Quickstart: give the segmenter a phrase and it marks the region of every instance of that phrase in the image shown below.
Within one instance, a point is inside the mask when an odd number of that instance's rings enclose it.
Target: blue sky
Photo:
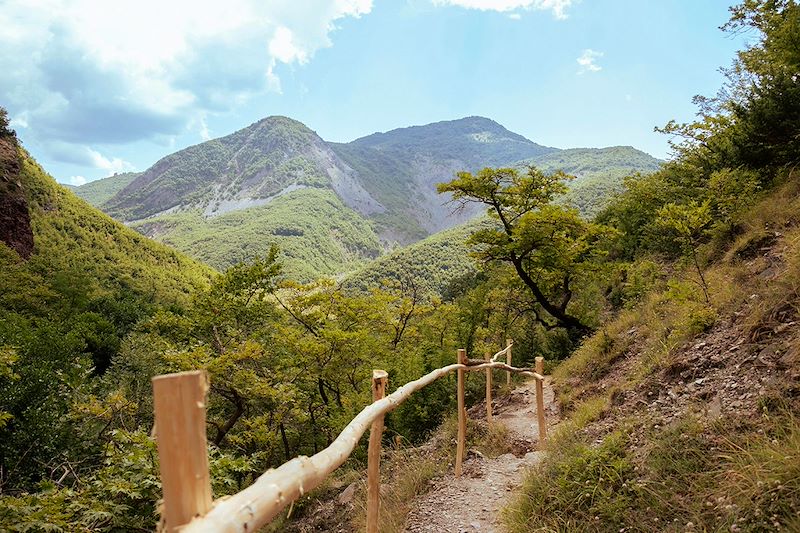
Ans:
[[[163,156],[203,140],[228,134],[268,115],[287,115],[302,121],[328,141],[348,141],[377,131],[473,115],[486,116],[540,144],[559,147],[632,145],[659,157],[668,156],[668,139],[652,130],[673,118],[684,121],[694,117],[693,94],[714,94],[723,80],[718,67],[728,66],[747,36],[733,38],[717,28],[727,20],[729,1],[709,0],[229,0],[225,2],[142,0],[0,0],[0,104],[7,108],[24,146],[61,182],[78,184],[124,170],[144,170]]]

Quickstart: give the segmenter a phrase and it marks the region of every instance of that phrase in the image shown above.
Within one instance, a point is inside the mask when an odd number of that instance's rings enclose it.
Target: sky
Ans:
[[[668,137],[652,131],[672,119],[689,122],[694,116],[693,95],[714,95],[724,79],[719,71],[752,36],[729,36],[718,29],[728,19],[728,0],[275,0],[113,0],[0,0],[0,105],[6,108],[22,143],[58,181],[77,185],[119,172],[145,170],[163,156],[211,138],[224,136],[269,115],[285,115],[300,120],[328,141],[345,142],[378,131],[475,115],[485,116],[540,144],[562,148],[631,145],[662,159],[669,156]]]

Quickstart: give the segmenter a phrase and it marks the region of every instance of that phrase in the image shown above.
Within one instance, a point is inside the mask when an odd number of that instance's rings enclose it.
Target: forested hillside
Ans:
[[[111,437],[105,431],[96,398],[104,375],[138,321],[152,314],[158,307],[179,309],[188,302],[192,294],[209,286],[214,271],[117,223],[56,183],[17,143],[12,134],[0,127],[0,166],[3,170],[3,183],[10,183],[21,202],[14,221],[3,218],[3,233],[18,237],[30,230],[32,247],[0,244],[0,466],[0,483],[4,498],[21,490],[45,490],[69,468],[77,479],[101,464]],[[0,513],[3,531],[19,526],[42,531],[53,519],[46,513],[37,519],[38,507],[29,508],[30,518],[22,523],[10,518],[5,498]],[[61,526],[71,531],[83,528],[76,521]],[[103,486],[100,490],[110,498],[113,488]]]
[[[661,162],[650,155],[628,146],[618,146],[606,148],[581,148],[562,150],[545,154],[519,163],[518,167],[533,165],[546,172],[562,171],[577,178],[570,183],[570,189],[565,199],[568,204],[578,209],[587,218],[593,218],[602,208],[606,206],[614,195],[622,191],[624,178],[640,173],[645,174],[653,172],[659,169]]]
[[[463,225],[440,232],[421,241],[395,250],[366,264],[346,277],[343,282],[344,288],[368,292],[370,288],[395,283],[411,283],[423,298],[434,298],[448,295],[452,291],[457,290],[459,280],[470,282],[479,273],[480,266],[471,255],[474,248],[466,243],[468,238],[477,228],[494,226],[494,222],[482,216]]]
[[[278,200],[263,206],[229,212],[212,218],[205,218],[197,211],[164,215],[130,224],[132,228],[179,250],[185,250],[214,267],[221,269],[266,253],[276,244],[280,249],[281,261],[286,272],[299,281],[311,281],[321,276],[334,276],[351,270],[380,255],[383,249],[372,224],[344,205],[332,191],[320,188],[301,188],[287,193]]]
[[[78,196],[95,207],[99,207],[115,195],[132,181],[139,176],[139,173],[133,172],[116,173],[111,176],[84,184],[80,186],[69,186],[75,193]]]

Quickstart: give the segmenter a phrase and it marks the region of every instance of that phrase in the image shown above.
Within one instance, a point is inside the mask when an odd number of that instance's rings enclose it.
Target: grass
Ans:
[[[532,469],[514,503],[503,512],[502,520],[511,533],[535,531],[596,531],[601,527],[609,531],[617,531],[625,522],[625,516],[636,501],[635,485],[631,482],[635,474],[634,467],[626,455],[624,433],[617,432],[606,439],[600,446],[592,447],[580,442],[573,442],[559,450],[551,451],[547,459]]]
[[[381,470],[382,474],[380,520],[381,533],[400,533],[404,531],[407,518],[415,498],[427,492],[431,480],[447,472],[450,468],[455,456],[455,446],[457,431],[457,418],[454,414],[447,417],[432,437],[426,446],[411,448],[399,446],[390,449],[382,460]],[[356,501],[356,509],[348,522],[353,531],[363,531],[366,526],[366,477],[363,473]],[[468,427],[468,438],[472,435]]]
[[[577,440],[552,450],[546,459],[530,473],[515,501],[504,511],[503,520],[510,533],[578,531],[796,531],[800,521],[800,427],[790,414],[756,422],[734,419],[711,423],[690,415],[668,427],[650,430],[646,436],[648,445],[644,450],[632,451],[627,428],[616,431],[594,446]]]
[[[427,492],[430,480],[444,473],[448,466],[449,454],[443,449],[426,450],[416,449],[397,449],[392,451],[389,460],[381,466],[385,477],[382,485],[380,513],[380,529],[382,533],[399,533],[404,531],[408,515],[411,510],[414,498]],[[364,531],[366,526],[366,480],[362,480],[355,510],[350,521],[352,531]]]

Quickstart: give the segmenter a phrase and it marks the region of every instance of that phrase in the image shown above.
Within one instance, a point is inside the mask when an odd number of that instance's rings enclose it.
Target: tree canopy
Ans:
[[[461,171],[454,180],[437,186],[440,193],[452,193],[454,203],[478,202],[487,205],[489,215],[500,222],[499,227],[480,229],[471,235],[470,242],[478,246],[477,257],[485,261],[509,263],[535,300],[536,305],[531,308],[540,323],[547,328],[565,328],[581,335],[590,331],[591,327],[585,320],[570,311],[570,305],[575,291],[598,267],[598,259],[605,253],[603,243],[613,232],[610,228],[583,220],[575,209],[553,204],[554,198],[568,190],[564,182],[571,177],[561,172],[546,174],[532,166],[523,174],[512,168],[486,168],[475,174]]]

